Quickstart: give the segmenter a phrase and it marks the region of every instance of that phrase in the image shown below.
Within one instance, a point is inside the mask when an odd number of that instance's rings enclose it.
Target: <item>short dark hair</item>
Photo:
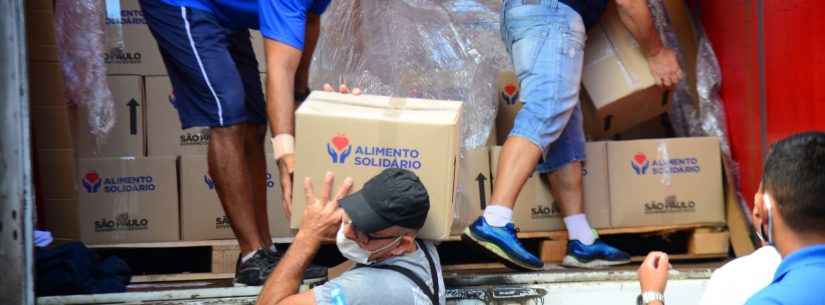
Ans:
[[[762,178],[763,190],[772,195],[780,209],[783,220],[795,233],[806,233],[825,234],[825,132],[806,132],[790,136],[774,144],[766,159]]]

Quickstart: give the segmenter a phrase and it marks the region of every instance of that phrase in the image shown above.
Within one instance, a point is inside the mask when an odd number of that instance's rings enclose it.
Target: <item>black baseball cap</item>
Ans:
[[[361,190],[341,199],[339,202],[358,230],[365,233],[371,233],[395,226],[418,230],[424,225],[429,209],[429,197],[426,189],[416,174],[408,170],[393,168],[383,170],[383,171],[366,182]]]

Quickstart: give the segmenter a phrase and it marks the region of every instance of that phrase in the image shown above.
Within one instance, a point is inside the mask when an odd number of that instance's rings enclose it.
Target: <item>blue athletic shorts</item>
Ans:
[[[179,6],[172,6],[156,0],[140,0],[145,19],[156,40],[165,64],[176,97],[175,104],[183,128],[196,127],[216,127],[229,126],[242,123],[267,124],[266,109],[257,62],[252,46],[248,30],[230,29],[222,25],[214,15],[207,11]]]

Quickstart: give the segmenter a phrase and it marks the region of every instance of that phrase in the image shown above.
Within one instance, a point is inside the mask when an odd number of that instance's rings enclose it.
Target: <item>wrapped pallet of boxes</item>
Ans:
[[[353,191],[358,190],[366,181],[386,168],[401,168],[410,170],[417,174],[428,191],[430,202],[430,208],[426,222],[418,236],[427,239],[444,239],[449,237],[454,216],[454,193],[456,186],[457,158],[459,151],[459,124],[462,102],[443,101],[363,95],[357,96],[316,91],[312,93],[296,112],[296,163],[291,228],[298,228],[302,219],[302,211],[305,206],[302,181],[306,177],[310,177],[319,185],[327,171],[332,171],[337,177],[336,184],[340,185],[344,177],[353,177],[355,184]]]
[[[719,143],[719,139],[712,137],[699,138],[678,138],[608,142],[609,169],[610,181],[611,222],[614,227],[623,227],[707,223],[725,223],[721,161]]]
[[[587,94],[582,94],[584,118],[588,133],[595,138],[600,138],[624,131],[667,111],[669,101],[667,91],[658,86],[650,70],[645,54],[621,21],[615,6],[612,1],[598,24],[589,30],[587,43],[585,49],[582,77],[583,87]]]

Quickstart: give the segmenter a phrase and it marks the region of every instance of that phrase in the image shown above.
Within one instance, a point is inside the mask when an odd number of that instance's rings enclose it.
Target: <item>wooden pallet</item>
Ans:
[[[211,250],[205,255],[210,255],[211,264],[208,272],[189,272],[170,274],[160,274],[138,275],[133,276],[131,282],[136,283],[205,280],[227,279],[234,278],[235,266],[240,250],[236,240],[209,240],[205,241],[186,241],[164,242],[131,243],[109,244],[96,244],[87,246],[94,249],[110,251],[116,254],[120,250],[134,250],[138,249],[150,251],[154,249],[186,248],[207,247]],[[274,238],[273,243],[290,243],[292,238]]]
[[[689,234],[688,238],[679,244],[680,248],[686,248],[685,252],[679,253],[670,252],[666,249],[661,249],[669,254],[672,260],[696,260],[719,259],[728,257],[730,246],[730,234],[725,225],[712,223],[660,226],[650,226],[601,229],[597,230],[600,236],[605,237],[620,235],[630,238],[650,236],[660,236],[664,238],[676,233]],[[566,249],[568,238],[566,230],[545,232],[521,232],[517,234],[520,239],[540,239],[539,255],[544,262],[549,263],[550,270],[555,269],[554,264],[560,263],[566,254]],[[504,265],[497,263],[470,263],[468,264],[456,264],[444,266],[444,271],[451,272],[460,272],[472,270],[488,270],[507,269]],[[644,254],[631,257],[632,262],[641,262],[644,258]],[[457,240],[461,237],[454,237],[450,240]]]

